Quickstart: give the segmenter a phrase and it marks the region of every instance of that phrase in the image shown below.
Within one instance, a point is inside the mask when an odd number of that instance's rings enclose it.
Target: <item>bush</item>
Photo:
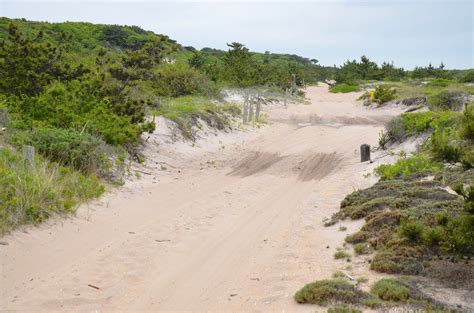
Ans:
[[[428,98],[428,102],[431,110],[435,111],[438,110],[444,111],[448,110],[455,111],[460,111],[464,104],[464,99],[465,93],[460,91],[445,90],[440,92],[433,95]]]
[[[431,159],[424,154],[420,153],[407,158],[402,158],[398,160],[393,164],[383,164],[374,169],[374,172],[379,175],[382,180],[390,180],[398,178],[409,178],[413,176],[421,177],[438,171],[441,169],[441,165],[439,163],[431,161]]]
[[[446,87],[454,83],[454,81],[447,79],[441,78],[437,78],[433,80],[428,82],[426,85],[426,87]]]
[[[412,242],[419,242],[421,238],[423,231],[423,225],[422,223],[417,221],[412,220],[410,221],[405,221],[401,223],[399,228],[401,236],[407,239]]]
[[[366,254],[370,253],[370,249],[368,245],[369,244],[363,243],[358,243],[354,245],[354,251],[357,255]]]
[[[378,281],[373,285],[371,289],[371,293],[377,296],[381,299],[385,301],[402,302],[406,302],[410,297],[410,289],[403,284],[399,281],[394,279],[386,278]]]
[[[355,92],[360,90],[360,87],[357,85],[350,85],[343,83],[342,84],[338,84],[330,88],[330,92],[335,93],[344,93]]]
[[[314,304],[325,305],[331,302],[340,302],[344,303],[357,304],[367,297],[366,293],[365,293],[350,283],[342,279],[335,279],[331,280],[323,280],[310,283],[305,286],[296,293],[294,297],[295,301],[299,303],[310,303]]]
[[[462,139],[463,138],[469,140],[472,142],[474,139],[474,103],[470,103],[469,105],[466,105],[465,109],[462,116],[461,126],[461,130],[460,130]]]
[[[460,78],[459,81],[462,83],[474,83],[474,69],[469,69],[471,70],[466,70]]]
[[[334,257],[336,259],[341,259],[350,257],[350,254],[342,250],[339,250],[335,252]]]
[[[379,104],[383,104],[384,103],[395,99],[396,89],[383,85],[378,85],[375,90],[373,96],[375,102]]]
[[[460,161],[463,152],[459,141],[458,132],[453,128],[438,128],[431,136],[429,146],[430,151],[435,160],[452,162],[454,163]]]
[[[0,150],[0,234],[4,234],[16,227],[23,224],[40,222],[55,213],[70,213],[74,212],[76,205],[82,202],[99,196],[104,190],[97,178],[90,174],[82,174],[71,169],[51,163],[41,157],[37,157],[34,166],[28,165],[20,154],[3,146]]]
[[[35,147],[39,153],[51,160],[58,162],[63,165],[70,166],[76,169],[84,172],[91,171],[100,167],[101,160],[107,157],[102,150],[105,143],[99,139],[88,134],[76,131],[72,129],[62,129],[50,127],[36,128],[31,131],[25,132],[17,132],[14,136],[13,140],[15,144],[19,146],[24,145],[31,145]]]

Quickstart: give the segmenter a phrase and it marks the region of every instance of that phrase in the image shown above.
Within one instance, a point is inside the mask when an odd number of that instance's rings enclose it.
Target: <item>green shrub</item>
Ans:
[[[354,245],[354,251],[357,255],[366,254],[370,253],[370,249],[368,245],[369,244],[363,243],[358,243]]]
[[[330,92],[335,93],[344,93],[355,92],[360,90],[360,87],[357,85],[350,85],[343,83],[342,84],[338,84],[330,88]]]
[[[474,103],[471,103],[467,105],[466,106],[462,116],[461,125],[461,137],[472,142],[474,139]]]
[[[441,78],[437,78],[433,80],[428,82],[426,85],[426,87],[446,87],[454,83],[454,81],[447,79]]]
[[[381,299],[385,301],[402,302],[406,302],[410,297],[410,289],[403,284],[399,281],[394,279],[389,278],[385,278],[378,281],[373,285],[371,289],[371,293],[377,296]]]
[[[431,110],[435,111],[438,110],[444,111],[448,110],[457,111],[461,110],[464,104],[463,99],[465,93],[460,91],[454,90],[445,90],[428,97],[428,102]]]
[[[333,302],[340,302],[344,303],[357,304],[367,297],[366,293],[365,293],[350,283],[342,279],[334,279],[332,280],[323,280],[310,283],[305,286],[297,292],[294,297],[295,301],[299,303],[309,303],[323,305]]]
[[[445,129],[438,128],[431,136],[429,146],[430,151],[432,155],[435,159],[440,161],[455,162],[459,162],[461,158],[462,153],[462,148],[459,141],[459,135],[455,128],[443,128]]]
[[[468,69],[470,70],[466,70],[460,78],[459,81],[463,83],[474,83],[474,69]]]
[[[39,222],[56,213],[72,213],[78,204],[98,196],[105,190],[95,176],[90,174],[82,174],[71,169],[49,162],[41,157],[37,157],[34,166],[30,166],[20,154],[3,146],[0,150],[0,234],[4,234],[19,225]]]
[[[401,236],[407,239],[412,242],[419,242],[421,238],[423,231],[423,225],[421,222],[412,220],[410,221],[404,221],[400,224],[400,228],[399,226]]]
[[[346,258],[350,257],[350,254],[342,250],[339,250],[335,252],[334,257],[335,259],[339,259]]]
[[[72,129],[64,129],[48,127],[36,128],[31,131],[25,132],[17,132],[14,136],[14,141],[17,146],[26,145],[31,145],[35,147],[39,153],[51,160],[58,162],[63,165],[70,166],[78,170],[85,171],[92,171],[100,167],[99,163],[105,156],[103,150],[104,142],[99,139],[88,134],[76,131]]]
[[[406,158],[402,158],[398,160],[393,164],[383,164],[374,169],[374,172],[379,175],[382,180],[390,180],[398,178],[409,178],[415,175],[421,177],[431,173],[439,171],[441,168],[441,164],[431,161],[431,159],[424,154],[420,153]]]
[[[374,101],[380,104],[390,101],[395,99],[396,89],[388,87],[388,86],[382,84],[377,86],[374,92]]]

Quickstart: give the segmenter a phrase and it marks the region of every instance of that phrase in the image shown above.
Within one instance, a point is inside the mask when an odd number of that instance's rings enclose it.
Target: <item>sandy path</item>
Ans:
[[[214,149],[186,160],[175,160],[177,168],[155,181],[144,179],[138,188],[118,191],[96,203],[87,218],[74,218],[52,225],[47,224],[24,232],[18,231],[1,240],[9,242],[9,246],[0,246],[1,268],[1,306],[2,310],[83,312],[138,311],[237,311],[314,311],[316,307],[296,305],[291,298],[297,289],[311,280],[330,277],[335,270],[343,269],[356,276],[368,274],[363,260],[354,259],[349,270],[345,261],[334,261],[333,256],[336,247],[341,246],[346,233],[339,231],[339,226],[325,228],[321,220],[336,211],[342,198],[356,188],[367,186],[374,179],[361,177],[379,163],[361,164],[357,150],[361,143],[376,144],[383,122],[400,112],[395,109],[368,110],[355,102],[355,94],[337,95],[329,94],[325,85],[308,89],[311,104],[272,108],[269,113],[273,123],[256,134],[223,149]],[[349,231],[356,229],[361,223],[346,222]],[[98,291],[87,284],[98,286]]]

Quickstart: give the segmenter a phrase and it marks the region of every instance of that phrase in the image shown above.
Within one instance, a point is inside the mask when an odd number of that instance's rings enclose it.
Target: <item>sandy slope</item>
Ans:
[[[358,146],[363,143],[375,145],[383,122],[400,112],[395,108],[370,110],[355,103],[356,94],[328,94],[326,85],[307,90],[312,104],[267,108],[273,123],[257,132],[247,132],[217,136],[211,141],[201,141],[194,149],[187,144],[170,145],[156,137],[151,138],[149,153],[150,162],[144,170],[152,173],[91,205],[80,209],[80,217],[17,232],[1,240],[9,242],[9,246],[0,246],[1,268],[1,309],[37,311],[155,311],[159,310],[226,311],[314,311],[316,307],[296,305],[291,298],[297,289],[311,280],[330,277],[335,270],[344,270],[353,275],[371,277],[363,258],[350,262],[333,260],[335,248],[342,245],[346,232],[339,231],[339,225],[325,228],[321,220],[337,210],[340,200],[349,192],[372,183],[374,178],[363,178],[362,174],[380,163],[367,164],[359,162]],[[359,222],[345,222],[349,232],[361,226]],[[163,165],[167,171],[155,171]],[[98,286],[98,290],[87,285]]]

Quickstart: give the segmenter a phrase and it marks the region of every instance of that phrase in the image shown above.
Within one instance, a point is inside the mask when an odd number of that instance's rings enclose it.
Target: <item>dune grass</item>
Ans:
[[[3,146],[0,150],[0,235],[6,234],[19,225],[39,223],[54,214],[73,213],[78,204],[103,194],[104,188],[94,174],[83,174],[68,167],[64,167],[38,156],[36,158],[34,166],[28,163],[19,152]]]

